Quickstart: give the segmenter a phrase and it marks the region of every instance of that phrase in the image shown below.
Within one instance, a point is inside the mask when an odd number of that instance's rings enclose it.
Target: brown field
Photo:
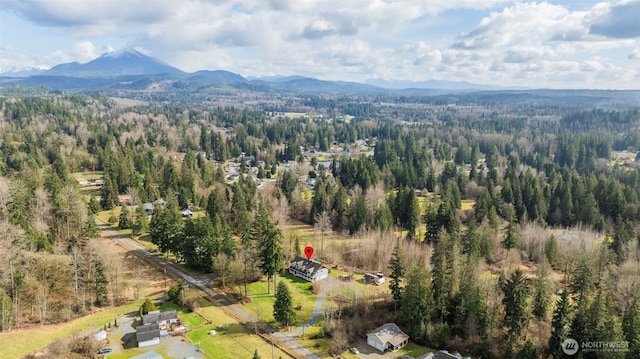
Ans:
[[[145,297],[156,297],[163,294],[166,288],[175,283],[169,275],[165,281],[164,274],[155,267],[142,260],[131,252],[107,238],[94,239],[90,244],[101,254],[105,264],[106,272],[110,282],[109,286],[110,298],[115,305],[116,300],[121,304],[114,307],[95,309],[90,314],[65,323],[29,327],[0,333],[0,358],[20,358],[28,354],[37,352],[55,341],[62,339],[89,333],[106,324],[138,308]],[[119,296],[115,295],[116,286],[115,281],[117,275],[118,279]]]

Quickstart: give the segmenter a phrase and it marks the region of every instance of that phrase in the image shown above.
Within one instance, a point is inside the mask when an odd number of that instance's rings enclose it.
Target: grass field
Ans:
[[[301,310],[296,310],[297,319],[293,326],[301,325],[311,318],[317,296],[309,290],[311,284],[304,280],[286,273],[286,274],[277,278],[278,282],[282,281],[287,284],[292,296],[292,300],[294,307],[300,306]],[[275,327],[276,325],[273,315],[273,305],[275,301],[273,282],[271,285],[270,293],[267,293],[267,281],[263,281],[252,283],[247,287],[249,297],[251,298],[251,302],[245,305],[246,309],[254,313],[260,319]]]
[[[197,299],[197,306],[196,311],[211,323],[200,327],[187,333],[187,338],[211,358],[230,359],[241,359],[250,358],[256,349],[262,358],[270,357],[272,349],[271,345],[253,333],[230,316],[220,307],[211,303],[206,299],[201,297]],[[276,347],[274,350],[275,357],[287,358],[288,355]],[[209,334],[212,329],[217,331],[215,335]]]
[[[81,178],[87,180],[95,180],[99,179],[103,176],[103,172],[78,172],[70,173],[70,177],[75,179],[76,178]]]
[[[133,348],[121,353],[113,353],[106,356],[107,359],[127,359],[145,353],[145,351]],[[154,353],[155,352],[159,354],[165,359],[172,359],[172,357],[168,356],[165,351],[166,350],[160,349],[154,349]]]
[[[63,324],[42,326],[5,332],[0,333],[0,358],[20,358],[60,339],[84,333],[88,331],[96,330],[108,323],[129,313],[138,309],[144,300],[141,300],[117,307],[106,309],[101,311]],[[38,337],[38,341],[33,339]]]
[[[431,352],[435,353],[438,351],[433,349],[432,349],[418,345],[412,342],[411,342],[397,352],[400,354],[408,355],[414,358],[416,358],[426,353]]]

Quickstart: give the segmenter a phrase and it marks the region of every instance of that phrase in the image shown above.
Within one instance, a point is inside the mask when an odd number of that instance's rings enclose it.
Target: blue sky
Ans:
[[[71,61],[87,62],[106,52],[131,47],[158,58],[185,71],[225,69],[248,77],[295,74],[333,80],[364,81],[371,78],[420,81],[434,79],[497,85],[555,88],[590,88],[617,89],[640,88],[640,0],[583,1],[563,0],[540,2],[517,0],[269,0],[0,0],[0,73],[32,67],[45,68]]]

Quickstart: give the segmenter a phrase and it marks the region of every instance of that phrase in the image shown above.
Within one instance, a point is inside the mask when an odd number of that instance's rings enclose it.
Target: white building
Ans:
[[[324,279],[328,277],[329,273],[328,269],[318,262],[313,260],[308,260],[304,258],[297,256],[291,263],[289,267],[289,273],[293,275],[301,278],[311,282],[315,282]]]
[[[394,323],[386,323],[367,334],[367,344],[372,347],[382,352],[395,351],[399,350],[407,344],[409,339],[408,335],[401,331],[399,327]]]

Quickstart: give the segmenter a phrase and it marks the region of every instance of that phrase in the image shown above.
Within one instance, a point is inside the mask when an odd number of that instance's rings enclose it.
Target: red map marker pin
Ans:
[[[304,248],[304,252],[308,260],[310,260],[310,258],[313,254],[314,250],[311,246],[308,246]]]

